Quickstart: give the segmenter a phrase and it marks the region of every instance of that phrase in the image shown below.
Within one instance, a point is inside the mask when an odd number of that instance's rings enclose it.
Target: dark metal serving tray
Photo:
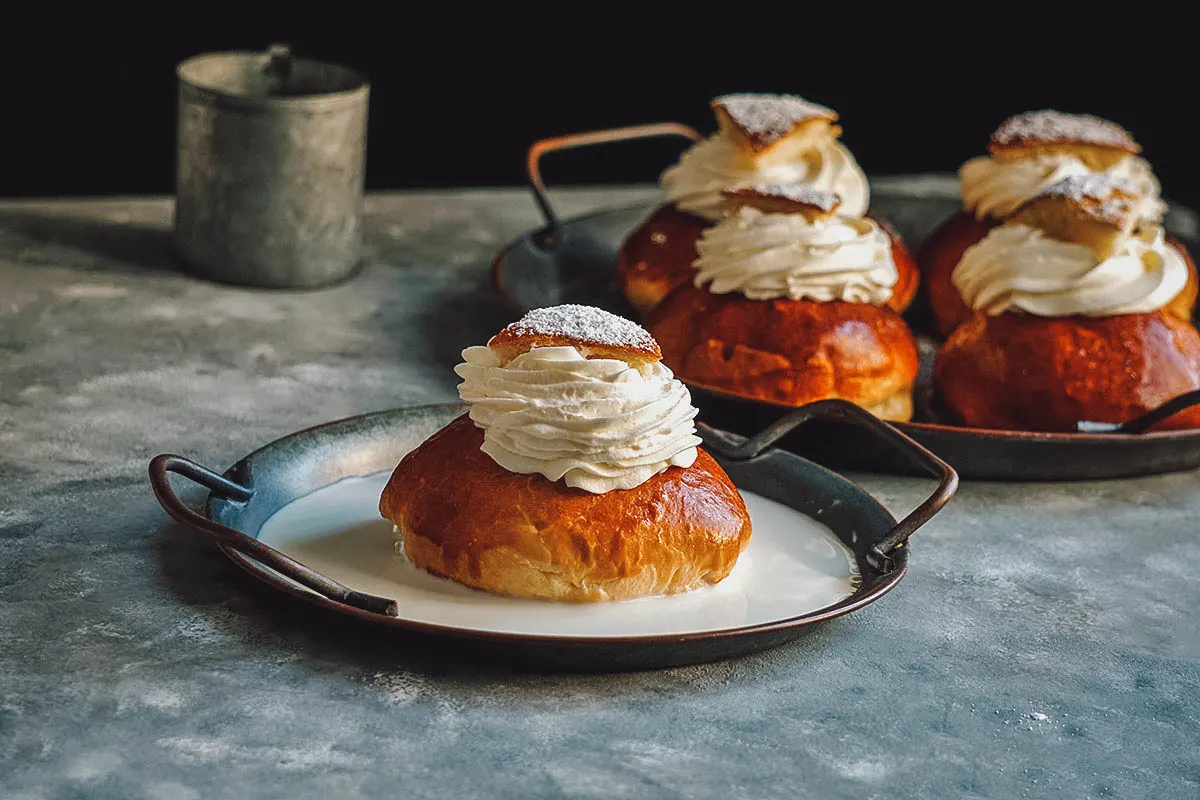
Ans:
[[[461,405],[424,406],[363,415],[299,432],[254,451],[220,475],[178,455],[159,455],[150,465],[151,485],[164,508],[176,519],[211,537],[228,557],[253,576],[294,597],[377,626],[462,641],[496,655],[544,668],[603,670],[652,668],[716,660],[773,647],[796,637],[813,624],[844,615],[879,599],[902,579],[908,566],[908,537],[942,508],[956,490],[957,476],[949,466],[893,428],[844,401],[826,401],[795,411],[778,423],[748,439],[709,428],[701,430],[707,449],[716,457],[738,487],[779,502],[825,523],[853,554],[862,580],[851,596],[819,610],[762,624],[671,635],[626,635],[605,637],[535,636],[428,624],[405,617],[405,609],[389,598],[369,595],[331,580],[258,540],[259,531],[270,517],[290,502],[349,477],[367,475],[392,469],[405,454],[466,409]],[[938,479],[938,486],[924,502],[899,521],[856,484],[812,462],[770,446],[779,437],[809,421],[837,418],[869,435],[874,446],[887,445]],[[184,475],[210,490],[202,514],[181,502],[170,484],[169,473]]]
[[[922,363],[917,381],[914,421],[895,426],[944,458],[966,479],[1043,481],[1104,479],[1161,473],[1200,467],[1200,430],[1140,433],[1042,433],[971,428],[955,424],[939,413],[931,384],[932,363],[938,345],[925,309],[918,305],[905,315],[920,340]],[[637,320],[637,314],[618,291],[614,280],[616,257],[623,240],[655,207],[648,205],[608,210],[563,221],[555,215],[540,175],[539,160],[546,153],[574,147],[666,135],[695,139],[699,135],[684,126],[669,123],[570,136],[538,142],[531,148],[528,161],[529,182],[547,223],[510,244],[495,260],[493,272],[496,286],[516,311],[562,303],[592,304]],[[872,178],[871,212],[892,224],[914,251],[946,219],[961,210],[956,178],[952,175],[924,174]],[[907,473],[913,469],[906,461],[873,445],[854,430],[837,422],[810,426],[784,439],[780,445],[830,466]],[[734,432],[751,433],[793,409],[789,407],[750,399],[689,383],[704,421]],[[1167,230],[1193,248],[1200,245],[1200,222],[1195,211],[1173,204],[1166,217]]]

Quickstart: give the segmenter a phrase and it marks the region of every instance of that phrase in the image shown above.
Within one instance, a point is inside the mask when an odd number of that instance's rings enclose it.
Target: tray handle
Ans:
[[[1195,389],[1176,396],[1158,407],[1124,423],[1110,423],[1081,421],[1077,423],[1077,431],[1084,433],[1142,434],[1147,432],[1151,427],[1184,410],[1200,404],[1200,389]]]
[[[837,399],[828,399],[808,404],[788,413],[755,435],[737,443],[723,437],[704,436],[706,443],[724,457],[734,460],[749,460],[759,455],[785,435],[806,422],[821,418],[835,418],[858,425],[904,454],[915,464],[924,468],[939,480],[934,492],[892,527],[885,536],[871,546],[866,558],[871,565],[882,572],[889,572],[895,567],[891,553],[905,544],[912,534],[930,520],[953,497],[958,485],[958,475],[949,464],[899,430],[852,403]]]
[[[207,534],[221,544],[231,548],[329,599],[367,611],[390,616],[398,616],[398,607],[394,600],[355,591],[317,572],[245,533],[220,524],[198,513],[182,502],[169,482],[169,472],[181,475],[206,488],[215,496],[241,502],[251,499],[254,490],[234,482],[195,462],[175,454],[161,454],[152,460],[148,469],[152,488],[160,504],[172,518]]]
[[[546,222],[545,226],[537,238],[544,243],[554,238],[561,226],[561,221],[550,202],[540,169],[540,160],[545,154],[569,149],[671,135],[684,137],[694,142],[703,138],[697,131],[683,124],[666,122],[571,134],[540,140],[532,145],[527,154],[526,167],[529,185]]]

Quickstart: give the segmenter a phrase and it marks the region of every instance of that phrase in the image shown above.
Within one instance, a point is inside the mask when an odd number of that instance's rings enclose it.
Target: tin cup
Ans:
[[[351,277],[360,263],[366,128],[369,84],[360,74],[338,65],[293,57],[287,47],[275,46],[265,53],[235,52],[200,55],[178,65],[178,141],[174,246],[178,255],[195,274],[222,282],[263,287],[318,287]]]

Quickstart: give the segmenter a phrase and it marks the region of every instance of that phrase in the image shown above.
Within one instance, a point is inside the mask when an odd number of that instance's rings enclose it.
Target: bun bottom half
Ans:
[[[929,237],[920,250],[918,258],[926,294],[938,333],[946,338],[960,325],[971,319],[973,312],[964,302],[952,281],[952,274],[966,250],[983,239],[1000,222],[990,219],[979,220],[965,212],[960,212],[950,218]],[[1174,237],[1167,237],[1168,244],[1180,253],[1189,269],[1189,282],[1164,310],[1184,321],[1190,320],[1200,291],[1200,278],[1195,264],[1185,246]]]
[[[627,238],[619,252],[617,264],[617,279],[622,292],[639,313],[646,315],[680,285],[692,283],[695,273],[693,265],[698,256],[696,245],[704,230],[714,224],[703,218],[680,210],[672,204],[660,208]],[[899,277],[887,306],[902,313],[911,303],[919,287],[920,275],[916,262],[896,231],[889,224],[869,216],[889,236]]]
[[[729,574],[752,534],[745,502],[719,465],[702,449],[691,468],[672,467],[632,489],[593,494],[541,476],[510,473],[481,451],[484,433],[464,414],[401,459],[381,497],[380,513],[398,527],[408,558],[419,568],[473,588],[505,595],[561,601],[589,602],[684,592],[721,581]]]
[[[1024,314],[976,315],[954,331],[937,356],[934,373],[935,387],[946,406],[968,426],[995,429],[1052,432],[1074,432],[1079,421],[1120,423],[1131,420],[1181,394],[1200,387],[1200,331],[1162,310],[1154,313],[1098,318],[1042,318]],[[1200,407],[1178,413],[1156,426],[1157,431],[1200,427]]]
[[[779,300],[752,301],[739,294],[715,295],[702,288],[686,285],[675,290],[650,316],[646,325],[661,346],[664,361],[683,381],[756,399],[796,406],[823,399],[840,398],[853,402],[886,420],[905,421],[912,417],[912,388],[919,366],[918,344],[906,323],[891,309],[858,303]]]

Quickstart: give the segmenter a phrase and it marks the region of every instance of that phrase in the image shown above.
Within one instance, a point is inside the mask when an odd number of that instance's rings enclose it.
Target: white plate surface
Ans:
[[[474,590],[419,570],[397,552],[391,523],[378,517],[378,500],[390,473],[384,472],[369,476],[345,479],[294,501],[278,511],[261,528],[259,539],[350,588],[398,600],[400,617],[424,623],[488,632],[576,637],[645,636],[715,631],[787,619],[822,609],[852,594],[858,581],[853,555],[825,526],[787,506],[748,492],[743,492],[752,520],[753,537],[729,577],[715,586],[679,595],[650,597],[627,601],[575,604],[510,598]]]

